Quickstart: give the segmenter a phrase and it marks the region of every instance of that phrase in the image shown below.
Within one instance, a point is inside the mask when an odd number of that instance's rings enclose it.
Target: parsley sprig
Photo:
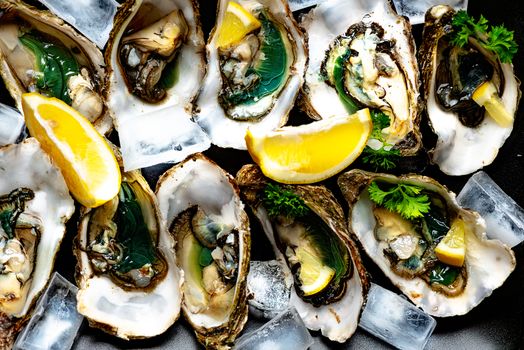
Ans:
[[[397,213],[406,219],[413,219],[423,217],[423,214],[428,213],[430,208],[430,201],[428,196],[422,193],[422,188],[414,185],[402,184],[388,185],[386,189],[380,188],[376,181],[373,181],[369,187],[368,190],[371,200],[377,204],[383,206],[389,210]],[[381,186],[385,187],[385,184]]]
[[[278,185],[269,183],[265,188],[263,194],[263,199],[264,205],[270,217],[274,217],[281,215],[292,218],[298,218],[306,216],[310,210],[306,205],[303,200],[291,191],[285,189]]]
[[[386,143],[381,130],[390,126],[390,117],[383,113],[384,112],[373,110],[375,111],[371,111],[371,115],[373,127],[370,138],[378,140],[383,143],[380,149],[374,149],[368,146],[364,147],[362,159],[363,163],[372,165],[375,171],[382,170],[389,170],[395,168],[397,165],[398,159],[400,156],[400,151],[396,149],[392,149],[390,144]]]
[[[465,46],[468,42],[470,37],[475,37],[484,48],[495,53],[503,63],[510,63],[518,50],[518,46],[514,39],[514,32],[508,30],[502,25],[490,27],[488,20],[481,15],[477,21],[465,11],[460,9],[453,17],[452,24],[454,31],[451,42],[454,45],[461,47]]]

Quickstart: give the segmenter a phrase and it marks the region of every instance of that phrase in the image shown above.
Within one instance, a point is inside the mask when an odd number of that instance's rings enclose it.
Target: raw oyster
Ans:
[[[168,0],[164,1],[140,0],[132,0],[122,5],[115,17],[115,25],[110,35],[105,55],[108,72],[107,101],[113,113],[115,125],[118,130],[125,171],[154,165],[163,162],[179,162],[190,154],[207,149],[210,145],[208,138],[198,125],[191,120],[190,105],[200,86],[205,69],[203,49],[204,45],[203,35],[200,27],[198,7],[193,0]]]
[[[32,307],[45,287],[52,272],[55,258],[65,233],[65,223],[72,215],[75,209],[74,204],[60,171],[52,165],[48,156],[43,152],[35,139],[30,138],[21,143],[0,148],[0,221],[0,259],[1,263],[0,286],[0,348],[11,348],[15,336],[30,316]]]
[[[200,342],[209,348],[228,348],[242,329],[247,320],[248,308],[246,301],[247,297],[247,275],[249,267],[250,245],[249,221],[239,197],[239,191],[231,176],[201,154],[196,154],[170,169],[159,180],[156,192],[163,219],[176,241],[176,250],[177,262],[184,272],[184,277],[182,310],[186,319],[193,327]]]
[[[365,1],[332,0],[323,2],[304,17],[301,24],[308,36],[309,62],[303,89],[303,108],[313,119],[323,119],[355,112],[362,107],[368,107],[374,112],[382,112],[389,118],[390,126],[381,130],[385,141],[399,149],[403,156],[415,155],[421,146],[421,134],[419,130],[420,116],[419,77],[415,54],[415,46],[408,20],[396,14],[388,1],[379,0]],[[369,143],[370,147],[377,148],[375,144]]]
[[[23,92],[34,91],[63,100],[91,121],[100,133],[108,133],[112,127],[112,121],[101,93],[104,82],[104,63],[102,53],[94,44],[79,34],[71,27],[48,11],[42,11],[16,0],[7,0],[0,3],[0,73],[10,93],[21,111],[21,96]]]
[[[151,337],[162,333],[178,319],[180,312],[182,275],[175,262],[174,241],[161,221],[156,198],[139,171],[123,173],[120,192],[114,199],[95,209],[82,208],[74,251],[77,258],[77,269],[76,278],[79,289],[77,296],[77,307],[79,312],[89,319],[89,324],[124,339],[143,338]]]
[[[454,96],[452,91],[457,79],[452,77],[464,76],[464,88],[478,80],[480,75],[487,74],[487,78],[495,85],[506,109],[511,115],[515,115],[520,97],[520,83],[514,75],[512,63],[501,63],[497,56],[481,47],[474,38],[470,38],[468,45],[461,49],[450,44],[449,35],[453,30],[451,22],[455,12],[451,7],[442,5],[429,9],[426,15],[422,44],[419,53],[427,112],[431,126],[438,138],[437,143],[431,154],[432,162],[436,163],[444,173],[451,175],[465,175],[492,163],[501,147],[512,131],[513,123],[507,127],[503,127],[490,118],[484,108],[479,106],[470,98]]]
[[[418,175],[409,175],[398,177],[392,175],[371,173],[360,170],[353,170],[339,176],[338,183],[350,207],[348,219],[350,231],[358,237],[365,251],[391,281],[416,305],[431,315],[442,317],[466,314],[503,283],[516,266],[515,256],[511,249],[497,240],[487,240],[485,223],[478,213],[459,207],[453,194],[433,179]],[[426,195],[430,203],[429,210],[421,218],[409,220],[372,202],[368,190],[372,182],[385,191],[393,184],[413,185],[419,187],[421,196]],[[435,253],[435,248],[454,225],[463,227],[465,247],[465,260],[462,266],[456,267],[440,262]]]
[[[261,22],[261,28],[248,34],[239,42],[225,48],[217,48],[219,32],[225,17],[229,0],[219,0],[216,25],[207,44],[208,67],[202,90],[197,101],[196,120],[209,135],[213,144],[222,147],[246,149],[244,138],[248,128],[256,128],[269,131],[285,124],[303,80],[307,57],[303,37],[294,20],[286,2],[279,0],[274,1],[264,0],[240,0],[236,2]]]
[[[344,342],[355,332],[369,286],[366,273],[362,264],[358,251],[347,230],[342,209],[332,194],[324,186],[299,185],[295,186],[274,184],[264,176],[256,165],[245,165],[238,173],[236,178],[244,198],[260,221],[265,232],[273,247],[277,260],[281,261],[286,273],[294,276],[294,287],[291,291],[290,303],[295,307],[309,329],[321,331],[323,335],[334,341]],[[291,196],[290,202],[301,203],[305,211],[300,215],[293,216],[269,207],[267,201],[271,197],[267,190],[271,192],[275,190],[284,192],[283,196]],[[327,273],[330,277],[325,279],[326,284],[321,283],[315,287],[305,283],[308,272],[319,268],[320,274]]]

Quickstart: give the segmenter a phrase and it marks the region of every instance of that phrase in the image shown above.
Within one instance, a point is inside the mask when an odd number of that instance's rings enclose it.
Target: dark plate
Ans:
[[[465,316],[437,319],[437,327],[427,346],[428,349],[524,349],[524,266],[521,262],[524,258],[524,243],[514,248],[518,262],[516,269],[504,284],[478,306]],[[164,334],[152,339],[137,341],[124,341],[88,327],[85,322],[73,348],[94,350],[105,349],[196,349],[201,347],[196,340],[191,329],[184,320],[180,320]],[[484,169],[496,182],[522,206],[524,206],[524,110],[520,107],[512,134],[506,141],[494,163]],[[469,12],[477,17],[482,13],[494,24],[504,23],[507,27],[514,30],[516,39],[522,48],[514,59],[516,75],[524,78],[524,5],[520,1],[500,0],[496,1],[470,0]],[[367,334],[359,329],[351,339],[344,344],[330,342],[314,332],[315,343],[311,349],[390,349],[388,345]],[[247,152],[213,148],[205,153],[233,175],[244,164],[252,162]],[[76,262],[71,251],[77,216],[70,221],[69,229],[56,263],[56,270],[72,281]],[[433,166],[429,166],[423,173],[436,179],[458,194],[469,176],[455,177],[446,176]],[[267,260],[274,257],[262,231],[253,230],[252,234],[253,240],[252,259],[257,260]],[[216,1],[200,0],[200,7],[203,30],[206,36],[214,25],[216,6]],[[364,263],[371,275],[373,281],[398,293],[371,260],[364,256]],[[153,187],[160,173],[171,166],[158,166],[144,170],[144,174]],[[425,146],[430,148],[434,138],[426,125],[423,129]],[[300,123],[307,119],[295,109],[290,118],[292,123]],[[250,319],[244,331],[252,330],[262,325],[263,321]],[[340,202],[344,203],[334,181],[330,180],[324,183],[334,191]],[[420,42],[422,26],[415,26],[414,33],[416,40]],[[0,90],[0,101],[9,100],[3,87]]]

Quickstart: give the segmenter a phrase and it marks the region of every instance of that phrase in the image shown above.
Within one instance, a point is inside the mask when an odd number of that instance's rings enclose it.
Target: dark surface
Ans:
[[[524,244],[514,248],[518,262],[516,269],[503,286],[465,316],[441,319],[437,319],[437,327],[427,346],[428,349],[524,349],[524,267],[522,263],[524,256]],[[84,324],[80,335],[75,344],[74,349],[195,349],[200,347],[190,329],[184,321],[179,321],[164,334],[149,340],[127,342],[105,334]],[[494,163],[484,169],[496,182],[522,206],[524,206],[524,185],[522,179],[524,168],[524,141],[522,137],[524,130],[524,109],[519,109],[512,134],[506,141]],[[521,2],[508,0],[490,1],[471,0],[469,12],[476,16],[483,14],[494,24],[504,23],[509,28],[515,30],[515,36],[519,44],[524,47],[524,6]],[[356,334],[345,344],[332,343],[315,333],[315,343],[312,349],[389,349],[388,345],[375,339],[361,330],[357,330]],[[233,175],[242,165],[252,161],[246,152],[213,148],[205,153]],[[56,263],[56,270],[72,281],[75,262],[71,249],[77,217],[75,215],[70,222],[68,232]],[[252,255],[253,260],[265,260],[273,258],[271,249],[262,232],[253,224],[252,229],[253,246]],[[434,166],[430,166],[422,173],[437,179],[457,194],[470,176],[452,177],[443,174]],[[201,1],[201,15],[203,30],[206,36],[214,24],[216,0],[211,1]],[[372,277],[372,281],[392,290],[398,292],[369,258],[364,257],[364,263]],[[144,174],[153,187],[158,176],[170,166],[166,165],[144,170]],[[524,77],[524,48],[514,58],[516,76]],[[423,119],[424,140],[426,148],[431,148],[432,134]],[[300,124],[307,119],[295,109],[290,117],[290,124]],[[324,182],[340,200],[341,204],[345,204],[335,184],[335,178]],[[246,327],[248,331],[260,326],[264,322],[250,319]],[[421,33],[421,25],[414,28],[415,37],[419,43]],[[0,87],[0,100],[5,101],[9,100],[3,87]]]

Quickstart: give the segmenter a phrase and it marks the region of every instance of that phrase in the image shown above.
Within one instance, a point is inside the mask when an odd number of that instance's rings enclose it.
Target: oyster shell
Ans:
[[[385,113],[390,118],[390,126],[382,130],[386,142],[398,148],[404,156],[415,155],[421,146],[421,134],[419,130],[420,116],[419,77],[415,54],[415,45],[409,22],[406,18],[397,15],[387,0],[362,1],[335,0],[323,2],[306,15],[300,23],[308,37],[309,62],[305,77],[302,107],[312,119],[323,119],[354,112],[365,107]]]
[[[290,302],[297,310],[309,329],[321,331],[323,335],[334,341],[344,342],[355,332],[369,286],[366,273],[357,249],[347,230],[342,209],[332,194],[324,186],[299,185],[295,186],[285,185],[280,187],[298,197],[308,209],[304,216],[291,218],[282,213],[270,213],[264,200],[264,193],[272,183],[256,165],[246,165],[241,168],[236,177],[243,196],[259,220],[272,246],[277,259],[281,262],[286,274],[292,274],[294,278],[294,286],[291,290]],[[325,266],[336,271],[326,285],[316,290],[307,290],[303,281],[303,270],[311,254],[317,266]],[[338,261],[337,265],[332,261]]]
[[[204,44],[203,35],[200,27],[198,7],[194,0],[169,0],[165,1],[133,0],[122,5],[115,16],[115,23],[105,53],[108,74],[106,94],[119,135],[125,171],[150,166],[164,162],[179,162],[192,153],[206,150],[210,145],[208,138],[198,125],[191,120],[191,103],[199,88],[204,74],[205,67],[203,50]]]
[[[209,135],[213,144],[226,148],[246,149],[244,138],[248,128],[258,128],[269,131],[285,124],[303,80],[307,56],[303,37],[286,3],[281,0],[272,1],[266,0],[241,0],[236,2],[261,22],[261,29],[247,35],[239,42],[228,48],[217,48],[218,32],[224,19],[229,0],[219,0],[216,25],[207,44],[208,66],[202,89],[199,95],[195,112],[196,120]]]
[[[0,148],[0,221],[0,259],[1,263],[0,286],[0,348],[11,348],[15,336],[30,316],[32,307],[45,287],[53,269],[55,258],[65,233],[65,224],[75,210],[74,204],[60,171],[52,165],[48,156],[42,151],[38,142],[32,137],[21,143]]]
[[[391,281],[416,305],[431,315],[442,317],[462,315],[467,313],[502,284],[514,269],[516,263],[513,251],[499,241],[486,239],[485,223],[478,213],[461,208],[456,202],[455,195],[431,178],[418,175],[408,175],[397,177],[392,175],[371,173],[360,170],[353,170],[339,176],[338,183],[350,207],[348,219],[350,231],[358,237],[365,251]],[[418,186],[429,198],[431,202],[430,210],[420,220],[408,220],[395,213],[373,203],[369,198],[368,189],[373,180],[381,186],[399,183]],[[438,261],[434,252],[435,246],[447,233],[455,220],[464,224],[465,240],[465,261],[463,266],[455,268]]]
[[[203,155],[197,153],[164,173],[159,180],[156,191],[163,219],[175,237],[177,262],[184,272],[184,277],[182,310],[186,319],[194,329],[199,341],[209,348],[229,348],[247,321],[247,275],[249,267],[250,245],[249,221],[239,197],[239,191],[232,177]]]
[[[114,199],[99,207],[92,209],[82,208],[74,251],[77,258],[76,278],[79,289],[77,296],[77,310],[89,320],[89,324],[124,339],[153,337],[164,332],[178,319],[180,311],[181,295],[180,287],[183,281],[183,276],[175,263],[174,241],[161,221],[156,198],[139,171],[123,173],[120,192]]]
[[[442,5],[430,8],[426,15],[422,44],[419,53],[427,112],[431,126],[438,138],[436,146],[431,152],[432,162],[437,164],[444,173],[451,175],[465,175],[492,163],[501,147],[512,131],[513,125],[504,128],[487,116],[485,109],[469,99],[459,99],[462,103],[451,106],[444,86],[450,83],[444,71],[455,72],[462,69],[457,62],[461,56],[476,61],[477,68],[483,66],[489,73],[489,78],[495,85],[506,109],[511,115],[515,115],[520,97],[520,83],[514,74],[512,63],[501,63],[497,57],[479,46],[473,37],[465,48],[460,50],[451,45],[447,36],[452,31],[451,22],[455,12],[451,7]],[[465,69],[471,70],[472,66]]]
[[[112,124],[108,109],[102,97],[102,90],[105,76],[103,56],[99,49],[91,42],[50,12],[40,10],[16,0],[8,0],[0,2],[0,74],[4,80],[8,90],[21,111],[21,96],[23,92],[36,91],[52,97],[56,97],[69,104],[92,122],[100,133],[105,134],[111,130]]]

